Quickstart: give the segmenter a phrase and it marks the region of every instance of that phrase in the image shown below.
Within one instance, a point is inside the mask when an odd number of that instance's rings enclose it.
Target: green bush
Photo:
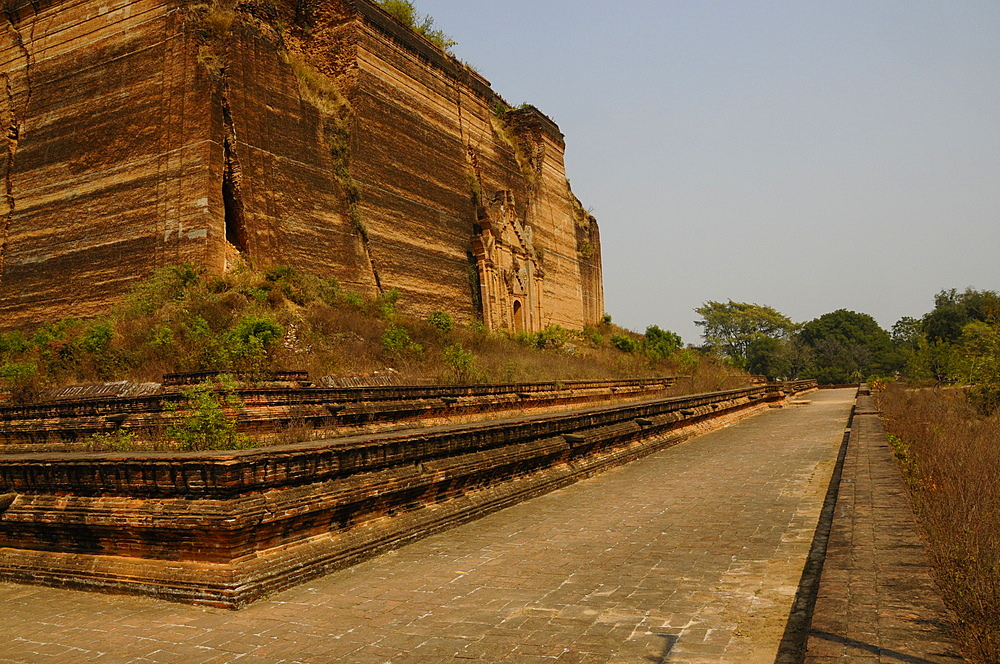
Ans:
[[[594,347],[599,348],[603,347],[605,342],[605,337],[598,330],[593,327],[585,327],[582,333],[583,337],[589,341]]]
[[[450,315],[442,311],[433,311],[429,317],[429,323],[444,335],[453,329],[453,321]]]
[[[390,319],[394,317],[396,312],[395,308],[400,298],[400,290],[392,288],[379,295],[374,302],[375,310],[382,318]]]
[[[406,329],[401,326],[392,324],[387,327],[382,336],[381,341],[383,348],[391,355],[400,356],[406,353],[419,353],[423,348],[417,344],[413,343]]]
[[[573,333],[558,325],[553,325],[540,332],[534,333],[527,332],[515,333],[511,338],[518,343],[534,349],[543,350],[548,349],[555,350],[561,348],[573,339]]]
[[[0,365],[0,379],[15,400],[22,401],[34,398],[42,391],[38,379],[38,365],[31,362],[8,362]]]
[[[138,448],[139,436],[125,425],[112,432],[106,433],[98,433],[92,434],[89,438],[87,446],[88,450],[97,452],[104,451],[113,451],[118,452],[129,451],[133,451]]]
[[[239,449],[248,446],[249,442],[245,435],[237,433],[235,417],[231,418],[226,414],[226,408],[235,409],[243,407],[243,403],[236,391],[236,382],[229,376],[224,375],[219,377],[217,383],[207,380],[191,388],[182,391],[184,402],[166,405],[167,410],[181,414],[182,418],[178,423],[168,427],[167,434],[185,450],[208,450]]]
[[[267,348],[273,345],[283,337],[284,331],[283,327],[270,316],[262,316],[246,315],[229,334],[233,340],[242,346],[252,348]]]
[[[558,325],[548,327],[538,334],[538,347],[544,349],[557,349],[561,348],[573,338],[572,332]]]
[[[671,356],[681,345],[682,341],[680,336],[670,331],[661,329],[655,325],[647,327],[645,334],[644,349],[647,355],[654,359],[664,359]]]
[[[474,363],[475,357],[473,353],[463,348],[461,342],[445,347],[443,353],[445,363],[452,373],[456,383],[463,384],[471,382],[474,371]]]
[[[99,353],[107,350],[113,337],[113,329],[110,323],[106,321],[102,321],[93,325],[82,339],[81,346],[83,350],[89,353]]]
[[[228,364],[245,371],[257,372],[262,370],[270,351],[284,335],[284,328],[269,316],[245,315],[222,341],[223,346],[217,346],[220,352],[217,357],[219,364],[224,365]]]
[[[171,346],[174,342],[174,335],[173,331],[170,327],[163,325],[158,325],[152,328],[148,342],[153,348],[165,348]]]
[[[132,291],[126,299],[125,309],[148,315],[167,302],[179,302],[184,300],[200,283],[205,268],[188,263],[167,267],[156,270],[150,279],[143,282]]]
[[[611,342],[612,346],[620,351],[627,353],[636,353],[640,351],[641,345],[638,340],[630,336],[623,334],[616,334],[611,337]]]
[[[697,369],[704,359],[701,353],[692,348],[685,348],[677,351],[674,356],[678,369],[682,374],[689,375]]]

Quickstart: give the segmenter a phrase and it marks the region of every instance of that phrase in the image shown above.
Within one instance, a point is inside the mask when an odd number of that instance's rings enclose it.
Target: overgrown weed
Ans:
[[[970,402],[961,388],[943,389],[910,389],[894,384],[875,394],[892,446],[911,491],[917,516],[928,536],[928,548],[945,600],[959,618],[959,635],[968,661],[980,664],[1000,663],[1000,557],[1000,444],[1000,414],[984,415]]]
[[[400,292],[391,290],[373,298],[345,289],[337,282],[280,266],[259,270],[243,265],[222,275],[211,275],[191,264],[163,268],[138,286],[106,316],[89,320],[67,318],[27,330],[0,334],[0,392],[7,391],[14,402],[38,401],[50,389],[72,384],[118,380],[159,382],[165,372],[218,371],[258,377],[278,370],[306,370],[316,379],[332,374],[368,374],[391,367],[405,383],[490,383],[639,378],[681,374],[694,376],[687,389],[707,391],[744,385],[748,376],[692,349],[679,349],[664,341],[663,333],[639,335],[606,321],[578,332],[555,325],[538,333],[514,334],[487,331],[479,320],[462,321],[441,310],[419,318],[400,313]],[[610,340],[622,336],[632,340],[627,353],[614,346]]]

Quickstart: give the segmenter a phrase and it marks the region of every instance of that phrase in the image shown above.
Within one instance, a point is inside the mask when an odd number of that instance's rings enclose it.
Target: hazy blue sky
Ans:
[[[459,42],[453,53],[476,66],[509,103],[531,102],[557,121],[567,138],[567,170],[575,192],[599,219],[602,237],[606,308],[618,323],[641,331],[653,323],[680,333],[686,342],[700,342],[693,309],[706,301],[731,299],[769,305],[800,322],[843,307],[873,315],[886,329],[902,315],[918,316],[931,309],[933,294],[946,287],[1000,290],[1000,2],[996,0],[728,1],[699,0],[613,3],[590,0],[415,0],[418,7]]]

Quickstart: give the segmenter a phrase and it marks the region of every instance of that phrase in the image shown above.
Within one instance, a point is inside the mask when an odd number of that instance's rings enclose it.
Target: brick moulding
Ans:
[[[209,453],[59,454],[9,455],[0,462],[0,555],[0,579],[101,591],[147,594],[164,599],[236,609],[269,594],[640,457],[763,410],[783,393],[759,387],[551,415],[357,438],[246,451]]]
[[[399,429],[440,419],[473,418],[510,411],[579,408],[602,401],[649,398],[676,386],[676,376],[652,379],[461,386],[397,386],[341,388],[303,388],[243,387],[238,392],[243,405],[238,414],[239,431],[258,435],[277,434],[297,425],[310,432],[312,438],[342,437],[387,428]],[[148,438],[161,438],[164,431],[182,415],[165,408],[165,404],[180,402],[183,396],[174,388],[170,393],[120,398],[87,398],[0,407],[0,452],[79,452],[91,434],[112,432],[122,425]]]

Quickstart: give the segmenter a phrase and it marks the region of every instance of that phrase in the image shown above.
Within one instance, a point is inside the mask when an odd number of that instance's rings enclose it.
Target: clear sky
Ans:
[[[701,343],[693,309],[708,300],[738,300],[770,305],[800,323],[841,307],[873,315],[887,330],[901,315],[920,316],[932,307],[933,294],[945,288],[1000,290],[1000,0],[629,1],[563,0],[414,0],[457,43],[452,52],[475,66],[510,103],[532,102],[559,124],[567,139],[567,171],[575,191],[601,224],[606,310],[619,324],[641,331],[651,323],[675,331],[689,343]]]

